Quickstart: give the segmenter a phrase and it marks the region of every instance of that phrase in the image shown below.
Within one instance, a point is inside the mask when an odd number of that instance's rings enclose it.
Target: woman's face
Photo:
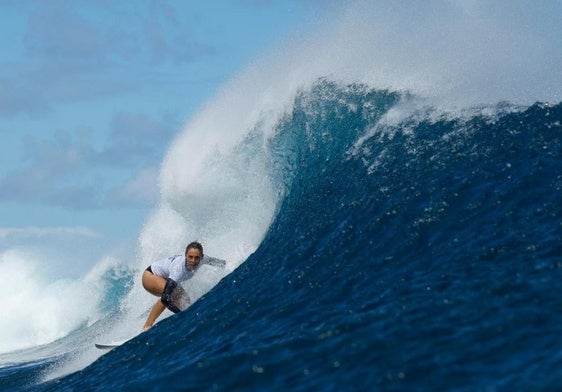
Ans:
[[[199,249],[193,248],[189,248],[185,255],[185,256],[188,268],[191,270],[195,270],[199,264],[202,258],[202,255]]]

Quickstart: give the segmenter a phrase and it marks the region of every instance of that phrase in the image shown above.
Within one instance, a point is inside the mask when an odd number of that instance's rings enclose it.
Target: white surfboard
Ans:
[[[95,343],[95,347],[102,350],[109,350],[119,346],[125,343],[128,339],[127,340],[117,341],[115,341],[107,343]]]

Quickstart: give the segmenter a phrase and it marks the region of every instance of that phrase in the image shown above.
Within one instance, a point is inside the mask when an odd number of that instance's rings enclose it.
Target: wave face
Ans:
[[[77,373],[32,387],[47,390],[160,390],[263,389],[280,390],[465,390],[494,389],[553,390],[561,387],[562,342],[559,335],[562,282],[562,219],[562,104],[513,107],[504,104],[454,115],[413,104],[416,98],[404,93],[373,89],[361,84],[343,84],[321,79],[298,93],[290,110],[278,118],[274,134],[261,144],[268,154],[267,168],[271,184],[277,184],[278,196],[272,220],[262,241],[248,259],[186,311],[167,319]],[[239,146],[241,150],[255,144],[258,129]]]

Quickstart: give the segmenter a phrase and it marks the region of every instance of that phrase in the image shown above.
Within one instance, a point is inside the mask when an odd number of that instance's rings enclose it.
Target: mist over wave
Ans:
[[[141,236],[141,257],[145,263],[173,251],[188,238],[205,238],[210,254],[233,260],[235,267],[257,247],[274,215],[284,185],[273,178],[267,145],[276,132],[278,122],[285,113],[290,112],[297,92],[324,77],[346,84],[361,83],[373,88],[407,92],[418,97],[411,108],[398,108],[393,113],[425,106],[437,106],[446,111],[505,101],[515,104],[530,104],[536,101],[558,102],[561,98],[562,74],[558,72],[562,57],[558,18],[561,6],[557,1],[537,7],[527,2],[497,2],[492,5],[465,1],[427,2],[419,9],[405,3],[389,1],[357,1],[331,11],[335,14],[313,27],[305,36],[299,35],[287,40],[268,56],[258,60],[231,82],[182,130],[170,148],[161,169],[161,205],[148,221]]]
[[[421,107],[436,106],[447,111],[506,100],[515,104],[531,104],[537,100],[557,102],[561,99],[562,74],[558,72],[562,57],[559,27],[556,16],[561,3],[549,3],[539,9],[525,2],[484,4],[464,1],[426,2],[420,10],[404,3],[388,1],[369,2],[358,1],[332,11],[339,15],[315,26],[316,31],[287,40],[268,56],[258,60],[225,87],[180,133],[170,148],[161,168],[161,204],[148,221],[140,238],[141,258],[145,264],[173,252],[189,238],[205,239],[208,253],[232,261],[231,270],[256,249],[273,218],[285,184],[272,170],[272,157],[268,145],[277,132],[277,124],[283,115],[291,111],[297,92],[324,77],[343,83],[362,83],[373,88],[408,92],[417,98],[389,113],[395,117],[409,114]]]
[[[427,2],[419,9],[405,3],[389,1],[366,2],[358,1],[332,11],[341,15],[314,27],[322,32],[288,40],[271,55],[259,60],[231,82],[187,125],[174,142],[163,164],[161,175],[162,206],[147,223],[140,241],[147,261],[161,250],[163,255],[187,237],[206,238],[211,250],[221,257],[243,260],[257,245],[273,215],[280,195],[278,191],[280,184],[272,183],[267,162],[270,158],[264,148],[276,131],[276,125],[283,113],[290,112],[296,92],[323,77],[346,83],[363,83],[374,88],[408,92],[425,101],[421,104],[438,105],[446,110],[503,101],[519,104],[530,104],[538,100],[556,102],[561,99],[562,74],[558,72],[562,57],[559,20],[561,2],[551,2],[540,8],[526,2],[496,2],[492,5],[465,1]]]

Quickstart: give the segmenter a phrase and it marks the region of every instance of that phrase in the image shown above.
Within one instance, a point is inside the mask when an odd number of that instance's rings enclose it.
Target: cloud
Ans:
[[[101,29],[74,9],[70,3],[58,1],[51,1],[47,3],[39,2],[29,17],[28,26],[24,39],[26,49],[29,55],[45,59],[55,59],[59,61],[78,61],[84,64],[98,63],[103,58],[102,35]]]
[[[107,204],[119,204],[152,205],[158,196],[157,170],[145,168],[160,161],[175,131],[166,120],[155,119],[143,114],[121,112],[115,115],[111,123],[111,131],[106,145],[99,148],[94,147],[94,131],[90,128],[79,128],[72,132],[60,131],[50,138],[42,139],[29,135],[23,138],[21,166],[0,176],[0,201],[34,202],[74,209],[93,209],[100,208]],[[132,173],[129,179],[123,179],[124,173]]]
[[[108,165],[121,166],[126,165],[139,167],[151,163],[156,159],[161,159],[164,149],[168,144],[177,129],[169,124],[176,124],[172,119],[154,119],[144,114],[121,112],[115,115],[112,120],[108,147],[104,150],[99,152],[97,159],[99,163]]]
[[[162,2],[152,1],[150,7],[150,18],[146,18],[143,23],[142,40],[145,44],[145,55],[151,62],[160,64],[164,62],[172,62],[178,64],[185,64],[196,60],[204,56],[215,55],[219,51],[212,45],[205,42],[195,41],[190,33],[189,23],[187,24],[185,18],[180,19],[175,9],[169,4]]]
[[[28,84],[15,80],[9,80],[4,78],[0,78],[0,116],[9,118],[22,113],[27,113],[33,116],[45,114],[51,108],[42,94]],[[7,74],[1,71],[3,75]]]
[[[53,202],[57,199],[56,194],[61,191],[70,192],[74,186],[65,185],[65,181],[69,180],[81,170],[91,160],[94,153],[87,137],[77,137],[67,132],[57,132],[52,140],[42,140],[29,135],[23,138],[23,167],[19,167],[0,178],[0,199],[23,201],[38,201],[56,205],[62,205],[58,202]],[[86,198],[82,198],[82,204],[93,205],[95,199],[91,195]],[[81,131],[76,134],[81,135]]]
[[[191,61],[197,56],[190,55],[186,56],[186,49],[212,48],[211,45],[194,42],[187,46],[176,46],[179,37],[189,36],[189,25],[184,18],[180,19],[177,11],[170,3],[153,1],[143,4],[128,5],[117,2],[109,2],[105,4],[90,3],[85,6],[76,2],[58,1],[38,2],[29,16],[28,27],[24,37],[24,42],[27,53],[32,57],[48,62],[80,64],[83,69],[91,71],[126,62],[157,63]]]
[[[125,205],[129,206],[132,204],[145,205],[153,205],[159,200],[160,194],[158,179],[159,173],[158,168],[150,168],[144,169],[138,172],[128,181],[118,188],[116,188],[109,192],[107,197],[109,204]]]
[[[152,83],[177,80],[177,75],[172,69],[216,55],[217,51],[210,43],[197,41],[191,33],[190,16],[185,14],[179,17],[179,12],[170,4],[163,2],[153,2],[129,4],[125,2],[72,2],[53,0],[46,2],[36,1],[33,5],[14,3],[8,5],[16,19],[28,22],[22,27],[23,35],[18,29],[6,32],[22,47],[24,56],[19,52],[0,57],[0,100],[0,116],[9,117],[29,114],[35,116],[45,115],[62,102],[85,102],[102,97],[115,97],[143,89]]]
[[[82,226],[68,227],[42,227],[31,226],[27,227],[6,227],[4,228],[0,227],[0,240],[4,240],[23,239],[27,240],[32,239],[40,239],[44,240],[50,237],[65,238],[75,237],[94,238],[99,238],[103,236],[101,234],[87,227]]]

